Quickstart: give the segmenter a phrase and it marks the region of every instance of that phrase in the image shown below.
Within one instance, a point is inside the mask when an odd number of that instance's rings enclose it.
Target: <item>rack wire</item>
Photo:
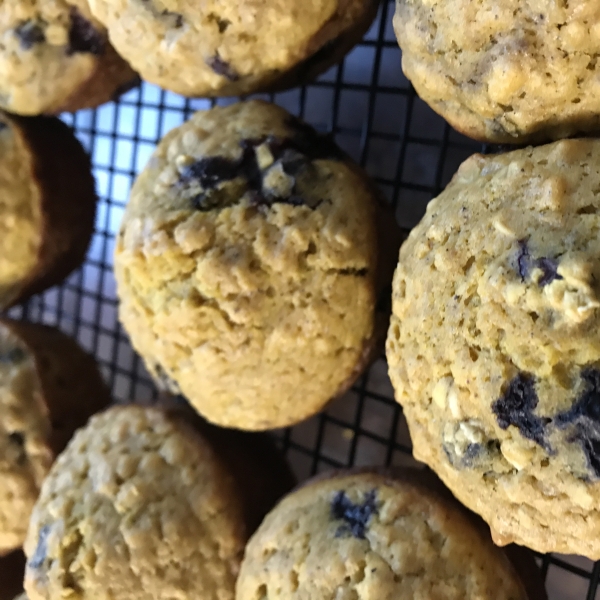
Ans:
[[[423,215],[427,202],[444,188],[462,161],[474,152],[489,150],[455,132],[417,97],[400,68],[401,57],[392,26],[394,0],[383,0],[378,16],[364,40],[338,65],[309,85],[279,94],[259,96],[278,103],[322,131],[332,132],[338,144],[370,173],[395,208],[399,225],[411,228]],[[204,99],[187,99],[144,83],[116,101],[96,109],[62,116],[91,154],[100,198],[95,234],[85,264],[61,286],[52,289],[10,312],[14,317],[56,325],[71,335],[96,356],[118,402],[152,399],[157,392],[117,320],[117,304],[112,267],[115,238],[133,179],[144,166],[160,137],[198,111],[215,103]],[[407,427],[387,376],[386,363],[378,360],[347,394],[330,405],[324,413],[297,426],[276,433],[300,480],[325,469],[363,465],[413,465]],[[575,556],[538,556],[551,600],[599,600],[600,564]]]

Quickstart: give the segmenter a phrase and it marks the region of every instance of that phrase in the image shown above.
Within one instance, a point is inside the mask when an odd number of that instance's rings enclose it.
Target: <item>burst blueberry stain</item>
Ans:
[[[365,494],[362,503],[356,504],[349,499],[344,490],[341,490],[336,493],[331,503],[331,511],[332,517],[336,520],[343,520],[344,524],[340,526],[336,532],[336,537],[349,534],[359,539],[364,539],[372,515],[378,513],[377,498],[376,490],[373,489]]]
[[[563,277],[557,273],[558,263],[556,259],[547,257],[533,258],[530,253],[527,240],[519,240],[519,250],[517,256],[517,269],[523,281],[530,277],[533,270],[537,268],[541,270],[542,274],[537,282],[540,287],[544,287],[554,281],[563,279]]]
[[[81,15],[81,13],[75,8],[71,8],[70,15],[69,40],[67,54],[71,55],[77,53],[89,53],[95,55],[99,55],[103,53],[104,49],[104,39],[97,29],[93,26],[91,22]]]
[[[586,368],[581,372],[581,377],[584,382],[584,391],[576,400],[570,409],[558,414],[553,421],[559,429],[570,429],[569,441],[580,445],[585,456],[588,466],[595,478],[600,478],[600,370],[593,368]]]
[[[39,43],[45,42],[45,36],[43,28],[38,24],[32,21],[24,21],[15,28],[14,32],[20,42],[20,45],[23,50],[29,50]]]
[[[228,62],[222,59],[218,53],[213,56],[209,58],[205,61],[208,66],[217,74],[223,76],[229,80],[234,82],[240,79],[239,75]]]
[[[265,136],[255,139],[245,139],[240,142],[242,153],[238,159],[231,159],[220,156],[203,158],[181,169],[178,185],[186,187],[197,181],[203,190],[191,199],[192,205],[199,211],[209,211],[222,207],[221,201],[208,193],[221,183],[240,178],[245,180],[251,205],[268,207],[276,203],[284,203],[296,206],[306,205],[313,209],[320,204],[320,200],[308,204],[299,192],[296,179],[301,173],[312,167],[312,161],[321,159],[342,160],[344,156],[330,138],[318,134],[313,128],[295,118],[291,117],[286,123],[292,131],[292,137]],[[262,170],[258,163],[256,148],[265,144],[273,157],[274,163],[280,163],[284,173],[293,179],[292,192],[285,196],[277,195],[277,191],[264,189],[263,176],[271,167]]]
[[[34,553],[28,562],[28,567],[35,569],[37,569],[41,567],[46,559],[47,553],[47,539],[50,533],[51,529],[50,525],[45,525],[40,530],[38,537],[38,542]]]
[[[538,398],[535,386],[535,378],[530,374],[521,372],[511,380],[500,398],[493,402],[492,410],[496,417],[499,426],[503,429],[513,426],[517,427],[522,436],[533,441],[549,452],[549,447],[545,439],[545,429],[551,419],[535,415],[534,411],[538,404]]]

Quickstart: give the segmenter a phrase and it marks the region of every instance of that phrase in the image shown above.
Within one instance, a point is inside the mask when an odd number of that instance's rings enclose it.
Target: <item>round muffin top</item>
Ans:
[[[541,551],[560,551],[600,558],[600,421],[598,415],[600,371],[600,141],[571,140],[494,156],[473,156],[464,163],[446,190],[429,204],[426,215],[403,246],[393,286],[393,315],[389,331],[387,351],[391,378],[410,425],[415,455],[429,464],[464,503],[488,520],[497,543],[514,541]]]
[[[0,306],[6,307],[21,291],[23,283],[34,269],[42,239],[42,230],[41,193],[34,176],[34,165],[37,158],[31,153],[24,135],[19,126],[4,113],[0,112]]]
[[[453,500],[442,497],[418,481],[418,474],[407,471],[394,477],[371,473],[340,473],[308,484],[286,497],[266,518],[247,546],[236,589],[236,600],[311,598],[315,600],[336,598],[365,600],[380,598],[392,598],[400,600],[418,598],[524,600],[528,597],[524,587],[503,551],[495,547],[483,528],[476,527]]]
[[[403,69],[421,97],[460,131],[478,139],[509,143],[535,138],[544,139],[564,137],[580,131],[600,129],[600,82],[598,57],[600,53],[600,4],[595,0],[580,0],[576,2],[549,2],[545,0],[451,0],[398,0],[394,25],[403,53]]]
[[[350,29],[358,28],[356,43],[371,23],[378,5],[377,0],[313,0],[309,2],[278,0],[207,0],[201,3],[194,0],[91,0],[90,5],[95,16],[107,26],[110,38],[115,47],[141,75],[144,79],[180,94],[202,96],[238,95],[248,93],[269,84],[304,61],[326,61],[329,54],[336,55],[336,40]],[[306,63],[304,71],[310,71],[313,65]]]
[[[0,555],[21,547],[26,535],[29,518],[43,481],[52,463],[53,455],[49,444],[51,425],[46,408],[40,395],[41,385],[36,369],[35,358],[23,341],[4,324],[0,322]]]
[[[232,478],[223,467],[207,442],[180,418],[160,409],[129,406],[111,409],[92,418],[86,427],[77,433],[67,448],[58,458],[43,486],[39,500],[33,513],[25,549],[28,559],[25,581],[26,592],[32,600],[57,600],[70,596],[109,600],[199,597],[214,600],[233,599],[235,582],[246,536],[241,507]]]
[[[108,43],[106,32],[102,25],[91,16],[86,0],[0,0],[0,106],[8,111],[25,115],[35,115],[85,107],[85,96],[94,96],[96,83],[89,81],[96,71],[98,62],[101,58],[111,63],[102,73],[103,85],[113,87],[105,95],[107,100],[120,84],[124,84],[134,78],[134,74],[125,63],[117,58]]]
[[[328,400],[351,384],[373,344],[376,264],[376,199],[368,179],[330,140],[275,105],[253,101],[199,113],[165,137],[133,187],[116,246],[115,267],[120,302],[120,318],[150,371],[174,392],[180,390],[203,416],[218,424],[245,429],[263,429],[291,424],[318,412]]]

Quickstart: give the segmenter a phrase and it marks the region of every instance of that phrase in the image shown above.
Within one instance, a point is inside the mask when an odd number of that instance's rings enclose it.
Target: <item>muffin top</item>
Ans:
[[[374,0],[314,0],[310,2],[287,2],[283,0],[245,0],[225,1],[209,0],[199,4],[191,0],[151,0],[143,2],[130,2],[126,0],[91,0],[90,5],[96,17],[107,26],[111,41],[118,50],[146,80],[181,94],[203,96],[245,94],[276,79],[282,74],[319,52],[318,58],[335,51],[335,39],[360,21],[366,21],[365,31],[374,16],[378,3]]]
[[[120,317],[151,372],[173,390],[180,390],[202,414],[215,423],[247,429],[261,429],[282,426],[311,416],[351,381],[373,343],[377,249],[376,226],[377,197],[365,176],[332,142],[279,107],[254,100],[200,113],[164,138],[133,187],[116,245],[115,268],[120,302]]]
[[[576,2],[549,2],[545,0],[482,0],[475,2],[468,0],[398,0],[394,25],[403,53],[403,69],[421,97],[460,131],[478,139],[507,143],[518,143],[524,140],[558,138],[600,128],[599,69],[597,58],[600,52],[600,5],[594,0],[583,0]]]
[[[105,30],[91,15],[86,0],[0,0],[0,71],[2,75],[0,82],[0,106],[9,111],[21,114],[34,115],[45,113],[54,113],[64,109],[72,98],[94,73],[98,59],[107,52],[108,41]],[[134,76],[130,71],[129,78]]]
[[[401,599],[429,598],[461,599],[465,598],[527,600],[526,591],[503,551],[495,547],[483,528],[476,527],[465,515],[455,501],[444,498],[419,482],[418,475],[407,471],[394,477],[375,473],[340,473],[309,483],[285,498],[266,518],[247,546],[236,590],[236,600],[310,598],[316,600],[330,598],[350,599],[393,598]]]
[[[595,507],[600,493],[599,429],[596,406],[600,385],[600,238],[600,143],[592,140],[571,140],[489,157],[475,155],[466,161],[445,191],[428,206],[427,213],[402,247],[393,287],[393,311],[387,349],[391,379],[408,420],[417,456],[431,465],[465,504],[482,515],[491,525],[497,542],[515,541],[541,551],[557,551],[599,556],[600,514]]]
[[[59,456],[46,480],[32,517],[25,549],[28,559],[24,588],[31,599],[59,599],[72,594],[99,599],[141,599],[196,596],[213,600],[231,600],[246,535],[241,506],[233,480],[203,437],[179,417],[161,409],[129,406],[114,408],[92,418],[84,429],[79,430],[65,451]]]

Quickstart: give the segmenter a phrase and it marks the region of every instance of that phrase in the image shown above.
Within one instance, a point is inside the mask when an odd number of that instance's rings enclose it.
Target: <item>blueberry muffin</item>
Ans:
[[[95,186],[88,157],[68,127],[58,119],[49,117],[21,118],[0,112],[0,309],[5,309],[61,281],[83,261],[93,231],[96,203]]]
[[[145,80],[177,93],[189,96],[222,96],[243,95],[260,90],[290,87],[315,77],[339,60],[361,39],[373,20],[379,4],[378,0],[319,0],[315,2],[272,0],[236,0],[197,2],[186,0],[90,0],[91,11],[107,28],[111,42]]]
[[[153,376],[164,387],[183,394],[203,416],[218,424],[252,431],[293,424],[318,412],[332,398],[348,388],[376,353],[380,322],[375,303],[393,271],[399,236],[378,202],[379,197],[364,173],[328,139],[275,105],[253,101],[197,113],[189,122],[167,134],[134,184],[116,245],[115,260],[120,319]],[[385,221],[389,231],[378,229],[378,219]]]
[[[469,0],[398,0],[394,26],[403,53],[402,62],[404,71],[420,96],[455,128],[476,139],[506,143],[554,139],[582,132],[600,129],[600,64],[597,59],[600,54],[600,4],[595,0],[581,0],[577,2],[539,2],[532,0],[483,0],[476,2]]]
[[[108,41],[106,31],[91,15],[85,0],[0,0],[0,108],[23,115],[53,114],[98,106],[136,82],[138,78],[127,63],[118,56]]]
[[[23,581],[25,565],[25,559],[24,554],[20,551],[16,551],[8,555],[0,558],[0,600],[16,600],[19,595],[23,593]]]
[[[418,473],[407,470],[394,473],[356,472],[339,472],[314,480],[283,499],[270,513],[247,545],[236,589],[236,600],[289,600],[308,598],[312,600],[393,598],[399,600],[419,598],[498,600],[544,600],[546,595],[532,557],[519,555],[520,564],[530,570],[527,582],[521,578],[505,551],[494,546],[485,527],[473,520],[451,496],[438,491],[435,485]]]
[[[108,600],[193,597],[225,600],[234,598],[234,586],[245,543],[251,531],[247,519],[246,488],[230,467],[230,455],[220,456],[224,432],[218,432],[216,446],[211,435],[194,427],[185,413],[156,407],[130,406],[111,409],[91,419],[87,427],[79,431],[55,464],[45,483],[33,514],[25,548],[27,559],[25,589],[32,600],[58,600],[74,594],[83,599]],[[233,440],[246,463],[245,478],[252,472],[259,475],[253,484],[279,488],[283,482],[273,474],[286,470],[272,466],[280,459],[272,452],[266,462],[250,463],[248,457],[253,455],[252,445],[244,449],[238,446],[239,438]],[[268,506],[263,506],[260,518],[270,509],[277,497],[270,497]]]
[[[428,206],[427,213],[402,247],[393,286],[393,313],[387,344],[390,377],[409,424],[415,456],[432,467],[461,501],[489,522],[496,544],[515,542],[543,552],[554,551],[600,558],[600,421],[598,409],[600,386],[600,144],[599,140],[570,140],[495,156],[474,155],[463,164],[446,190]]]
[[[21,547],[25,539],[28,521],[42,484],[56,456],[66,445],[76,428],[84,425],[90,415],[106,406],[110,401],[110,395],[92,357],[87,354],[70,338],[54,328],[36,324],[30,324],[2,319],[0,323],[0,556]]]

